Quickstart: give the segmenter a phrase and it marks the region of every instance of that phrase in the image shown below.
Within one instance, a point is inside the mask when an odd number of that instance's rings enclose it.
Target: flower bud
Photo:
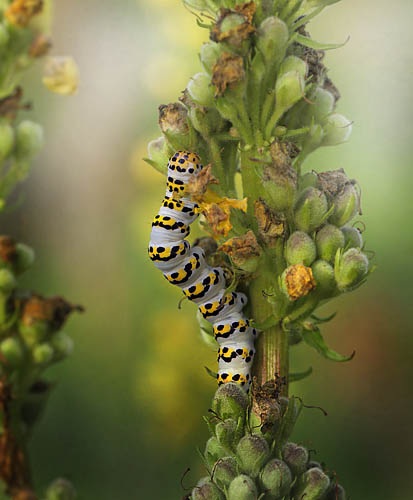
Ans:
[[[233,445],[237,424],[234,419],[227,419],[223,422],[220,422],[216,425],[215,430],[216,436],[218,441],[223,447],[227,449],[231,449]]]
[[[148,155],[149,159],[157,165],[157,169],[161,171],[165,170],[166,173],[168,161],[170,156],[167,144],[163,135],[157,139],[150,141],[148,145]]]
[[[337,485],[331,490],[327,496],[327,500],[346,500],[347,496],[346,496],[344,488],[340,485]]]
[[[221,419],[233,418],[236,422],[241,416],[244,421],[246,412],[248,405],[248,397],[245,391],[237,383],[226,383],[219,387],[214,396],[212,403],[212,410],[216,412]]]
[[[308,70],[308,66],[306,62],[302,59],[296,56],[291,55],[285,58],[282,62],[278,72],[278,78],[285,74],[289,72],[297,72],[301,75],[304,80]]]
[[[308,460],[309,460],[309,454],[306,448],[295,443],[289,442],[284,447],[282,451],[282,457],[285,463],[287,464],[293,475],[297,476],[305,472]]]
[[[332,224],[326,224],[317,232],[315,240],[316,242],[318,257],[328,262],[333,262],[336,254],[337,250],[344,247],[345,241],[344,235],[339,228]]]
[[[214,98],[214,93],[213,88],[211,84],[211,78],[206,74],[201,72],[194,75],[189,82],[186,88],[190,96],[194,102],[203,106],[212,106]]]
[[[229,487],[228,494],[228,500],[257,500],[258,496],[257,490],[254,482],[251,478],[246,475],[239,475],[232,481]]]
[[[281,277],[282,288],[287,297],[292,301],[296,300],[309,294],[316,285],[316,283],[313,278],[312,269],[301,264],[296,264],[285,269]]]
[[[354,248],[363,248],[363,241],[361,233],[357,228],[349,226],[344,226],[340,228],[344,235],[345,242],[344,249]]]
[[[183,3],[188,7],[191,9],[199,10],[200,11],[207,10],[208,7],[207,2],[206,0],[183,0]]]
[[[50,37],[40,32],[33,41],[30,46],[29,51],[29,55],[34,58],[38,58],[43,56],[48,53],[52,46],[52,42]]]
[[[318,178],[316,173],[314,172],[308,172],[305,174],[300,178],[299,185],[300,190],[304,190],[308,187],[317,187]]]
[[[43,128],[38,124],[28,120],[25,120],[20,123],[17,128],[16,133],[16,147],[17,155],[22,158],[30,158],[36,154],[42,148],[43,144]]]
[[[13,337],[9,337],[1,342],[0,346],[0,350],[2,354],[7,361],[7,367],[14,368],[18,367],[22,362],[24,358],[24,352],[23,347],[21,343],[18,338]]]
[[[329,219],[330,222],[340,227],[350,221],[360,210],[360,199],[359,194],[354,184],[348,183],[340,193],[333,199],[334,207]]]
[[[189,128],[187,120],[187,111],[184,105],[179,102],[159,106],[159,125],[162,132],[167,135],[184,141],[184,145],[189,144],[189,141],[185,141],[185,139],[189,137]]]
[[[27,270],[32,266],[35,259],[35,255],[34,250],[30,247],[26,245],[21,243],[16,243],[16,256],[14,264],[13,262],[13,267],[16,273],[17,274],[21,274]]]
[[[278,78],[276,83],[275,92],[277,116],[281,116],[303,97],[304,93],[304,80],[302,74],[297,71],[290,71],[285,73]]]
[[[323,123],[330,114],[334,109],[335,103],[335,99],[333,95],[328,91],[318,86],[312,98],[313,105],[310,105],[310,111],[312,116],[317,123]]]
[[[222,47],[217,43],[213,42],[204,43],[201,47],[200,52],[200,57],[201,63],[205,71],[211,75],[212,75],[212,70],[214,65],[222,53]]]
[[[271,207],[277,211],[282,212],[293,206],[295,201],[297,184],[295,171],[291,167],[287,166],[281,169],[273,165],[264,167],[262,179],[266,194],[268,194]]]
[[[342,115],[336,113],[330,115],[327,120],[323,127],[324,132],[324,136],[322,142],[322,146],[332,146],[340,144],[347,141],[351,135],[352,127],[352,123],[347,118]]]
[[[331,264],[323,260],[317,260],[311,266],[313,274],[314,279],[316,284],[317,291],[323,295],[328,295],[336,288],[336,284],[334,270]]]
[[[222,458],[228,454],[222,446],[215,437],[212,437],[207,441],[205,449],[204,454],[205,459],[210,467],[212,468],[218,460]]]
[[[285,256],[289,265],[302,264],[309,267],[316,257],[316,246],[313,239],[307,234],[301,231],[295,231],[289,238],[286,244]]]
[[[341,291],[348,291],[358,284],[367,274],[369,266],[369,262],[365,254],[363,254],[359,249],[351,248],[342,255],[336,258],[335,269],[335,275],[338,288]]]
[[[204,477],[198,482],[196,487],[192,489],[191,500],[224,500],[224,496],[215,484],[211,480],[209,477]]]
[[[54,355],[54,351],[52,346],[49,343],[45,342],[35,346],[33,349],[33,353],[32,353],[35,363],[40,364],[44,364],[48,363],[52,361]]]
[[[63,478],[59,478],[54,481],[49,487],[46,492],[46,500],[75,500],[76,496],[76,491],[71,483],[67,480]]]
[[[258,265],[262,251],[261,247],[259,245],[253,232],[250,229],[247,233],[239,237],[234,237],[226,241],[219,249],[231,257],[234,264],[239,268],[247,272],[254,272]]]
[[[269,458],[270,454],[268,443],[264,438],[258,435],[245,435],[239,442],[236,449],[238,458],[239,458],[242,470],[254,478],[258,475],[261,468]]]
[[[224,487],[228,487],[237,474],[237,462],[235,458],[231,457],[224,457],[217,462],[214,467],[214,474],[213,478],[215,483],[222,489]]]
[[[272,16],[265,19],[261,24],[257,32],[256,45],[258,49],[262,54],[266,63],[272,65],[280,63],[284,57],[289,38],[289,31],[287,25],[280,19],[274,16]]]
[[[10,292],[17,287],[17,283],[16,279],[14,275],[9,269],[5,268],[1,269],[0,270],[0,291],[3,292],[8,293]]]
[[[16,243],[14,239],[9,236],[0,236],[0,268],[4,267],[8,268],[12,267],[15,262],[16,258]]]
[[[297,229],[309,233],[318,228],[321,224],[328,210],[328,206],[326,197],[324,193],[317,189],[312,187],[308,187],[301,192],[295,206],[294,219]]]
[[[13,147],[14,143],[14,131],[11,125],[5,121],[0,122],[0,161],[3,161],[10,153]]]
[[[52,337],[51,344],[53,348],[55,357],[58,360],[63,359],[67,357],[72,354],[74,347],[73,341],[70,336],[63,332],[58,332]]]
[[[79,82],[79,73],[77,65],[74,59],[69,56],[61,56],[57,57],[50,57],[47,61],[45,68],[45,75],[42,80],[44,85],[52,92],[62,95],[72,95],[76,93]]]
[[[290,470],[286,463],[278,459],[273,459],[267,463],[260,474],[260,482],[262,486],[262,489],[268,493],[269,497],[275,499],[282,498],[289,493],[291,485],[292,479],[291,471]]]
[[[315,123],[310,128],[309,132],[305,137],[303,142],[302,153],[308,156],[312,152],[316,150],[321,145],[324,135],[324,131],[322,125]]]
[[[328,477],[321,469],[315,467],[308,470],[299,478],[298,485],[298,494],[296,494],[296,498],[304,498],[307,500],[319,500],[323,499],[330,485],[330,481]]]

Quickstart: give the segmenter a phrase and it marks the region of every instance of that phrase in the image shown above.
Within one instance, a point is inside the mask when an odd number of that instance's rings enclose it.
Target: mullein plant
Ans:
[[[55,480],[44,495],[38,497],[33,488],[27,449],[32,432],[44,409],[53,385],[43,375],[49,366],[66,358],[73,349],[73,341],[62,329],[69,315],[82,309],[60,297],[44,297],[39,293],[18,288],[19,277],[34,264],[34,252],[30,247],[8,235],[0,235],[0,498],[25,500],[41,498],[48,500],[69,500],[76,497],[72,485],[64,479]],[[32,160],[42,147],[43,141],[42,126],[32,121],[20,118],[20,111],[30,109],[31,105],[24,102],[23,91],[19,83],[24,72],[38,59],[47,53],[51,43],[47,33],[47,19],[51,3],[40,0],[0,0],[0,212],[5,213],[12,208],[10,198],[17,184],[26,178],[30,170]],[[63,82],[62,71],[55,70],[54,74],[46,74],[44,82],[46,86],[61,93]]]
[[[351,121],[334,110],[340,96],[323,63],[324,51],[339,47],[334,44],[322,44],[312,39],[307,30],[308,21],[339,0],[258,0],[244,3],[233,0],[184,0],[184,6],[194,13],[199,27],[208,30],[210,41],[202,45],[199,55],[203,70],[192,77],[178,102],[159,106],[159,120],[162,136],[149,143],[147,162],[162,173],[166,174],[168,158],[178,149],[198,153],[209,174],[189,189],[203,211],[201,225],[208,235],[195,243],[206,251],[209,264],[222,266],[227,272],[229,289],[239,288],[250,297],[246,312],[261,332],[255,344],[257,351],[252,372],[253,381],[249,395],[238,385],[232,382],[221,385],[215,393],[207,420],[211,436],[201,454],[207,473],[186,497],[195,500],[303,500],[344,500],[346,495],[334,472],[311,460],[308,449],[289,440],[303,405],[301,399],[288,394],[289,382],[300,380],[312,372],[289,373],[290,347],[303,342],[326,358],[338,362],[349,361],[353,355],[344,356],[329,348],[320,333],[322,324],[332,319],[318,317],[316,309],[342,294],[353,291],[366,281],[373,268],[360,231],[353,220],[360,214],[360,191],[357,182],[340,169],[318,173],[305,171],[305,160],[316,149],[346,142],[351,132]],[[201,337],[209,344],[217,347],[209,324],[200,317]]]

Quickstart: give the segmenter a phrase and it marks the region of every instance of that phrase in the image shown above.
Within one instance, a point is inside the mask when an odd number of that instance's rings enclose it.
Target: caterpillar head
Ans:
[[[195,174],[199,172],[202,168],[201,161],[198,155],[194,153],[186,151],[177,151],[174,155],[170,157],[168,164],[168,168],[170,172],[175,172],[179,174]]]

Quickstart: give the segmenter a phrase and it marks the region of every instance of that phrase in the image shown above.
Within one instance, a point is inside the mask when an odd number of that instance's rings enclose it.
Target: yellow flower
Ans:
[[[232,228],[230,221],[231,208],[237,208],[246,212],[247,208],[247,199],[240,200],[236,199],[230,199],[226,197],[222,198],[214,192],[208,189],[198,202],[201,211],[203,212],[210,227],[213,232],[213,236],[218,239],[223,236],[226,237]]]
[[[34,16],[42,11],[43,5],[43,0],[14,0],[11,4],[7,9],[4,14],[7,20],[12,24],[18,27],[22,28],[26,27],[32,18]]]
[[[44,85],[53,92],[63,95],[71,95],[75,93],[78,87],[79,77],[77,64],[72,57],[68,56],[62,57],[52,57],[47,60],[45,71],[45,75],[42,80]]]
[[[284,272],[284,285],[291,301],[294,301],[309,294],[311,290],[315,288],[316,284],[310,267],[305,266],[301,264],[297,264],[289,267]]]

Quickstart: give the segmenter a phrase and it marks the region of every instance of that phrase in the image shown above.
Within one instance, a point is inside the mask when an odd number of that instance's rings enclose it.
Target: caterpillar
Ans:
[[[188,197],[187,188],[188,182],[202,170],[200,159],[195,153],[179,151],[169,158],[166,192],[159,211],[153,220],[148,253],[157,268],[161,270],[168,282],[181,288],[185,296],[196,304],[203,317],[213,325],[214,337],[219,345],[217,381],[219,385],[229,382],[236,382],[248,391],[251,381],[251,368],[255,352],[254,343],[257,331],[244,316],[242,310],[247,303],[247,295],[237,292],[226,292],[226,281],[223,269],[219,267],[211,267],[206,263],[204,251],[199,247],[192,247],[186,239],[190,233],[190,226],[198,216],[199,206]]]

